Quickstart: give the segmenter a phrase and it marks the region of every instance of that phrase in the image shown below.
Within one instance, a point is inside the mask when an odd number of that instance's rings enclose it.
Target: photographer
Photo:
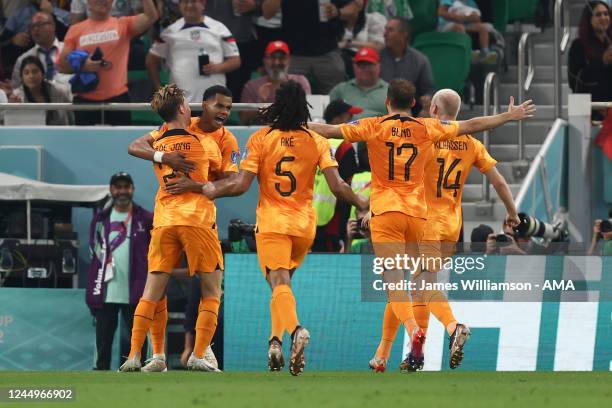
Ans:
[[[594,255],[597,248],[599,240],[602,238],[604,242],[601,249],[601,256],[612,256],[612,222],[608,219],[603,220],[597,219],[594,224],[593,229],[593,235],[590,248],[587,253],[588,256]]]
[[[486,254],[513,255],[525,255],[528,253],[523,248],[529,246],[530,239],[518,237],[515,231],[504,220],[503,227],[503,234],[496,234],[492,233],[487,236],[486,247]]]
[[[373,248],[371,240],[371,234],[369,228],[369,221],[370,215],[369,211],[357,211],[356,213],[357,219],[349,219],[347,223],[347,236],[344,251],[346,253],[373,253]]]

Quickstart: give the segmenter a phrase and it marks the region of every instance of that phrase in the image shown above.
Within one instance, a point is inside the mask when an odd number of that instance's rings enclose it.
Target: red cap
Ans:
[[[273,41],[269,43],[268,44],[265,50],[265,51],[264,55],[267,57],[274,53],[279,51],[285,53],[286,55],[290,55],[290,51],[288,45],[283,41],[278,40],[280,41]]]
[[[354,62],[361,62],[380,63],[380,57],[378,53],[375,49],[369,48],[359,48],[353,59]]]

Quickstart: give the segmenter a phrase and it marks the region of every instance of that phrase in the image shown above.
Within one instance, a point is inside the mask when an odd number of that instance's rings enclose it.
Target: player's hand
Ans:
[[[162,163],[167,165],[173,169],[184,173],[188,173],[196,169],[195,162],[186,159],[184,154],[174,151],[176,152],[166,152],[162,157]]]
[[[362,218],[362,229],[366,230],[371,228],[370,227],[371,215],[371,211],[368,211],[366,215]]]
[[[514,105],[514,97],[511,95],[510,99],[507,113],[511,115],[511,120],[517,121],[533,117],[536,110],[536,106],[534,105],[532,100],[528,100],[524,102],[517,106]]]
[[[197,182],[186,176],[182,176],[182,177],[165,185],[165,192],[172,194],[180,194],[188,192],[200,193],[201,189],[201,184]]]
[[[508,214],[505,219],[505,225],[507,225],[511,227],[512,228],[516,228],[520,223],[520,219],[517,214]]]
[[[359,194],[356,194],[356,195],[358,199],[357,205],[358,203],[358,209],[361,211],[368,211],[369,209],[369,197]]]
[[[203,195],[212,200],[216,198],[216,189],[213,183],[206,183],[201,187],[201,191]]]

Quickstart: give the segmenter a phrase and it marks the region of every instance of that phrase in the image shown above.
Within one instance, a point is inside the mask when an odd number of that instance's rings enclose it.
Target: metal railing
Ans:
[[[499,81],[496,72],[491,72],[485,77],[484,87],[483,116],[487,116],[491,114],[495,114],[499,113]],[[482,177],[482,193],[483,201],[490,201],[490,184],[487,177],[483,174]],[[483,143],[486,150],[488,151],[490,146],[490,130],[485,130],[483,133]],[[491,93],[493,97],[493,103],[491,104]],[[490,112],[491,105],[492,105],[492,112]]]
[[[533,43],[530,39],[531,33],[523,33],[520,38],[518,49],[518,103],[522,103],[525,98],[525,92],[529,90],[534,76],[534,72]],[[524,160],[524,149],[525,151],[523,132],[524,134],[524,121],[518,121],[518,160],[520,161]],[[525,68],[526,62],[528,65],[527,71],[525,74]]]
[[[105,117],[104,113],[107,111],[150,111],[151,107],[150,103],[142,102],[136,102],[134,103],[100,103],[84,104],[62,103],[0,103],[0,112],[5,111],[43,111],[47,110],[66,111],[101,111],[101,124],[105,124]],[[232,105],[232,111],[241,111],[256,110],[270,105],[266,103],[236,103]],[[202,103],[190,103],[189,106],[194,111],[202,111]]]
[[[565,52],[569,43],[570,36],[569,17],[569,12],[564,0],[555,0],[554,9],[554,70],[554,106],[555,118],[560,118],[562,114],[562,86],[561,82],[562,76],[562,64],[561,57]]]

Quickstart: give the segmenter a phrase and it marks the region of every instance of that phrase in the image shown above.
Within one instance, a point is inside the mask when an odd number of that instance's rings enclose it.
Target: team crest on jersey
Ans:
[[[232,151],[231,156],[231,160],[232,164],[236,164],[238,160],[239,156],[239,152],[237,151]]]
[[[200,30],[191,30],[190,33],[190,37],[192,41],[199,41],[200,39]]]

